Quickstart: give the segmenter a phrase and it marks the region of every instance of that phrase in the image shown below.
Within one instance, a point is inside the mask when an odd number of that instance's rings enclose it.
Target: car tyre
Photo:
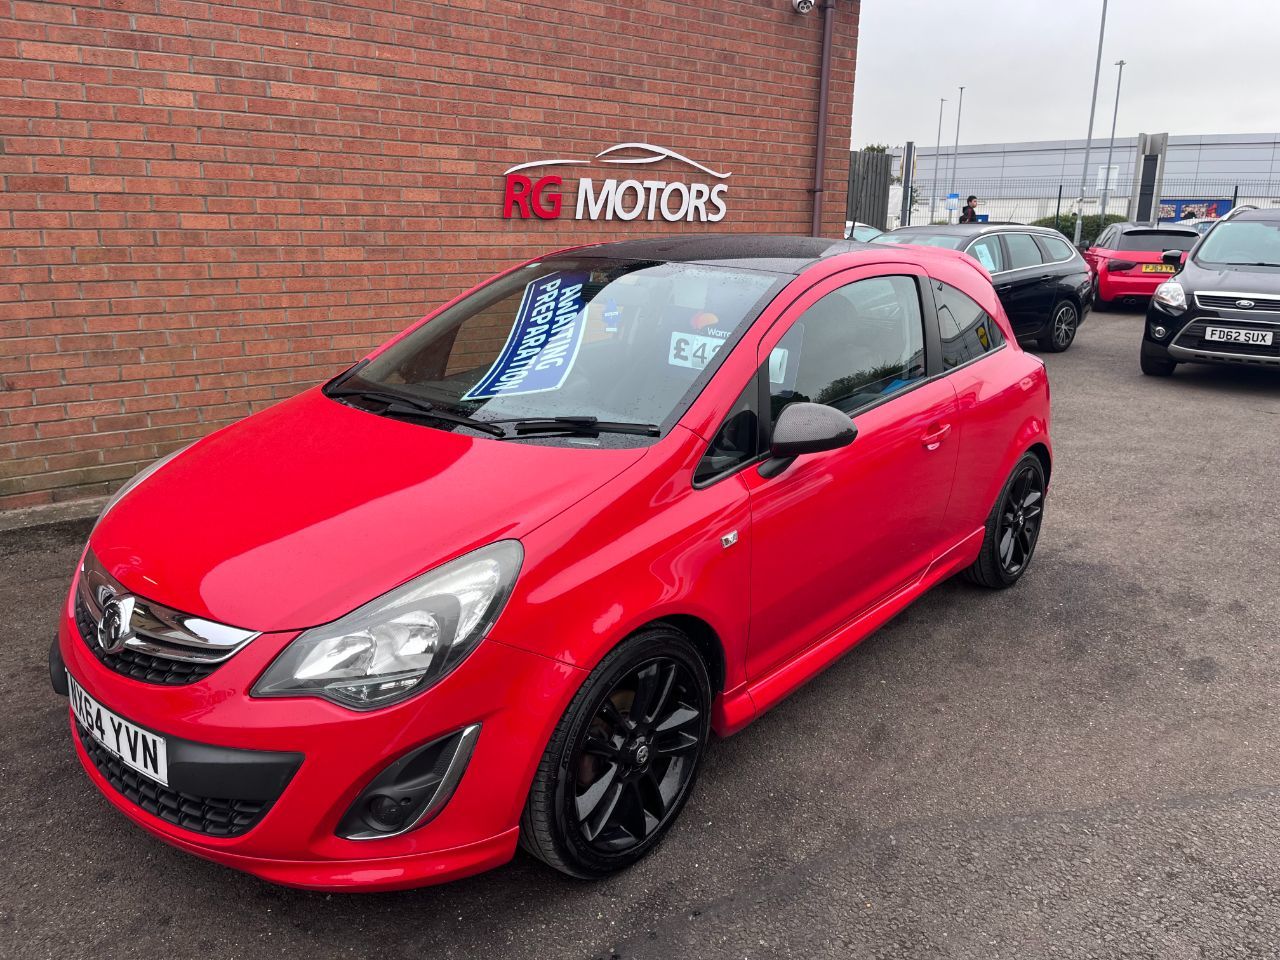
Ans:
[[[994,589],[1003,589],[1013,586],[1024,575],[1032,560],[1042,525],[1046,490],[1044,467],[1037,454],[1027,452],[1019,461],[1010,474],[987,520],[982,546],[977,560],[964,571],[965,578],[978,585]]]
[[[1140,355],[1140,364],[1142,372],[1146,375],[1151,376],[1167,377],[1172,375],[1177,365],[1177,361],[1151,356],[1144,351]]]
[[[1079,311],[1071,301],[1062,301],[1054,307],[1048,334],[1039,340],[1040,347],[1049,352],[1065,352],[1074,341],[1079,324]]]
[[[669,830],[692,791],[710,732],[711,689],[706,664],[682,631],[661,624],[634,635],[610,652],[585,680],[554,731],[536,773],[520,822],[520,844],[526,851],[557,870],[577,878],[600,878],[625,869],[649,853]]]

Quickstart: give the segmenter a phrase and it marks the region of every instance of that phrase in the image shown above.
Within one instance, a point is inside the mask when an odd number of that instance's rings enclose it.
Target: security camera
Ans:
[[[792,5],[795,11],[800,14],[806,14],[812,11],[815,5],[815,0],[792,0]]]

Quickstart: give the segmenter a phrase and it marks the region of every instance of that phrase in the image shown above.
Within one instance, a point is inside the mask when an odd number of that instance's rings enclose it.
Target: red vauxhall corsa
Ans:
[[[1026,572],[1038,539],[1050,469],[1048,384],[1042,362],[1019,349],[986,273],[956,251],[780,237],[690,237],[575,248],[519,266],[455,300],[334,380],[207,437],[142,472],[109,503],[91,535],[64,608],[50,662],[54,686],[68,695],[74,748],[93,783],[128,818],[174,846],[283,884],[322,889],[392,889],[453,879],[507,862],[518,846],[574,877],[601,877],[633,863],[660,842],[688,798],[711,734],[729,735],[766,711],[939,581],[962,571],[984,587],[1010,587]]]

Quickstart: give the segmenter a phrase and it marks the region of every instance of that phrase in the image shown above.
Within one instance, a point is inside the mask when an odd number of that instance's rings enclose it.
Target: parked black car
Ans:
[[[1016,224],[976,224],[902,227],[875,238],[873,243],[901,243],[946,247],[967,252],[987,269],[1019,341],[1036,341],[1042,349],[1056,353],[1068,349],[1089,310],[1092,298],[1091,271],[1076,249],[1056,230]]]
[[[1148,375],[1169,376],[1181,362],[1280,365],[1280,209],[1242,211],[1216,224],[1188,253],[1172,250],[1164,252],[1164,262],[1182,269],[1157,288],[1148,309],[1140,355],[1142,371]]]

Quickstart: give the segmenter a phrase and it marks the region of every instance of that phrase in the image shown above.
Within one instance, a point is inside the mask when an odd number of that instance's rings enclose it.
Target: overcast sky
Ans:
[[[953,0],[861,0],[853,125],[854,148],[873,143],[935,145],[940,97],[946,97],[942,139],[945,145],[954,142],[958,84],[966,85],[960,131],[961,144],[1083,138],[1086,133],[1102,0],[987,0],[958,3]],[[1110,0],[1094,136],[1109,136],[1116,81],[1116,59],[1126,60],[1116,136],[1163,132],[1176,135],[1279,131],[1280,123],[1280,0]]]

